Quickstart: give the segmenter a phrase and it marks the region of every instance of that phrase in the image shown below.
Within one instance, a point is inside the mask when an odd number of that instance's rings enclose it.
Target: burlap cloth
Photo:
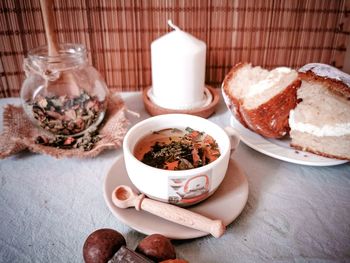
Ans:
[[[81,158],[88,157],[94,157],[106,149],[115,148],[119,148],[121,144],[129,123],[125,115],[125,105],[119,94],[115,93],[109,99],[108,108],[103,122],[99,127],[98,131],[101,138],[90,151],[85,151],[81,149],[62,149],[43,145],[35,143],[35,139],[40,135],[44,134],[41,129],[34,125],[27,116],[22,107],[7,105],[4,110],[3,127],[3,131],[0,137],[0,159],[2,159],[20,152],[27,149],[36,153],[47,154],[57,158],[70,157],[77,157]]]

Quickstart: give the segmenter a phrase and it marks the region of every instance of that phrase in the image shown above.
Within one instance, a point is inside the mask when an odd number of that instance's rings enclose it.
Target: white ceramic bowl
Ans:
[[[126,168],[129,178],[137,189],[149,197],[160,201],[167,202],[182,206],[192,205],[205,199],[215,192],[225,176],[230,156],[232,140],[234,142],[233,149],[237,146],[239,142],[238,137],[231,131],[229,136],[225,130],[207,119],[185,114],[167,114],[149,118],[138,123],[129,130],[126,135],[123,142],[123,149]],[[185,129],[186,127],[205,132],[213,137],[218,144],[221,155],[218,159],[204,166],[192,169],[171,171],[152,167],[143,163],[137,159],[133,154],[135,146],[140,139],[152,132],[167,128],[174,128]]]

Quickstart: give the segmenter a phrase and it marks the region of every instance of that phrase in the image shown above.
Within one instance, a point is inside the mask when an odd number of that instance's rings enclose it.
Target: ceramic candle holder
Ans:
[[[213,87],[206,85],[206,94],[208,94],[208,105],[207,103],[198,108],[191,109],[185,110],[181,110],[177,109],[177,110],[165,108],[158,106],[156,102],[150,98],[150,93],[152,93],[152,89],[151,87],[144,89],[142,97],[146,111],[151,115],[154,116],[165,114],[175,113],[180,114],[188,114],[198,116],[203,118],[207,118],[211,116],[215,111],[215,109],[219,101],[220,96],[217,90]]]

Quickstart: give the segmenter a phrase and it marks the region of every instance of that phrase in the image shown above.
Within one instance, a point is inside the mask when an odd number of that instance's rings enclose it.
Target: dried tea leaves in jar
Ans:
[[[105,108],[104,102],[100,102],[96,96],[91,96],[83,90],[80,95],[70,98],[66,96],[45,96],[37,95],[31,104],[34,117],[42,128],[54,134],[65,135],[72,135],[81,133],[96,122],[102,112],[104,112]]]
[[[94,146],[97,142],[101,140],[101,138],[96,128],[86,132],[78,137],[56,136],[51,138],[44,136],[38,136],[35,141],[35,143],[47,146],[63,149],[79,149],[85,151],[90,151]]]

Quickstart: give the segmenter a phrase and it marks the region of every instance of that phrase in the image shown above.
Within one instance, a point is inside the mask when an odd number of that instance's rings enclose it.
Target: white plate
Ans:
[[[294,149],[290,145],[291,140],[289,137],[282,139],[274,139],[266,138],[244,127],[235,117],[231,115],[231,125],[240,135],[241,140],[247,145],[257,151],[274,158],[293,163],[305,165],[316,166],[330,166],[342,164],[348,162],[345,160],[340,160],[323,157],[315,154]]]
[[[179,225],[166,220],[143,211],[137,211],[133,208],[123,209],[114,206],[111,199],[112,193],[116,186],[123,184],[130,186],[135,189],[128,176],[126,171],[123,157],[120,157],[113,165],[105,178],[103,190],[104,192],[104,198],[110,211],[122,222],[134,229],[147,235],[158,233],[172,239],[188,239],[200,237],[208,235],[207,233]],[[192,211],[196,212],[213,219],[221,219],[226,226],[230,224],[242,211],[247,201],[248,195],[248,182],[246,177],[234,160],[230,159],[229,166],[226,175],[222,183],[216,192],[206,200],[194,206],[187,208]]]

